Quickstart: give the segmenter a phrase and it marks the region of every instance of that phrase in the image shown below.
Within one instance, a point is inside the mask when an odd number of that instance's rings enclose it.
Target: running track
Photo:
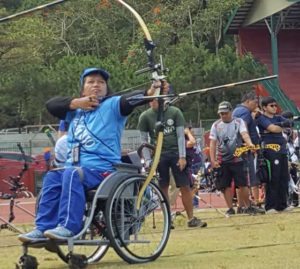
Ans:
[[[215,208],[226,208],[225,203],[222,195],[218,195],[214,193],[200,193],[200,197],[201,199],[199,204],[199,208],[210,208],[211,206]],[[14,219],[13,223],[34,223],[34,218],[30,215],[17,207],[15,207],[14,210],[15,219]],[[24,198],[20,199],[16,199],[15,202],[24,209],[29,211],[33,213],[35,212],[35,198]],[[10,200],[6,200],[0,199],[0,217],[1,217],[7,220],[9,215],[9,204]],[[183,210],[182,202],[180,197],[177,197],[176,203],[171,210],[179,210],[177,211]],[[1,219],[0,222],[1,224]]]

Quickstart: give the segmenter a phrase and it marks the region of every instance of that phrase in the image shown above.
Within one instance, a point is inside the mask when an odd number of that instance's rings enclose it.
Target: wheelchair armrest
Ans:
[[[86,197],[86,201],[91,202],[92,202],[94,197],[96,193],[96,189],[94,189],[86,191],[85,195]]]
[[[138,173],[141,167],[137,165],[133,164],[125,163],[117,163],[112,165],[114,166],[112,167],[116,168],[117,171],[124,172]]]
[[[121,160],[123,163],[132,164],[138,166],[141,170],[142,166],[142,163],[141,158],[138,154],[137,151],[133,151],[129,152],[125,153],[127,154],[122,155]]]

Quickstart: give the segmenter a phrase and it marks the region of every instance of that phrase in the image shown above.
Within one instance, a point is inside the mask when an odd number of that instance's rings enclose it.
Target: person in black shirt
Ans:
[[[260,141],[259,140],[259,135],[258,135],[256,123],[252,115],[257,108],[258,104],[258,100],[256,95],[254,91],[245,93],[242,97],[242,103],[236,106],[236,107],[233,111],[233,117],[242,118],[246,124],[251,140],[254,145],[258,145]],[[249,180],[249,185],[251,189],[251,196],[252,194],[254,204],[259,205],[259,188],[260,182],[258,177],[256,177],[256,170],[255,166],[256,158],[255,153],[249,151],[245,157],[247,164]],[[238,212],[242,213],[242,208],[238,208]],[[237,189],[237,193],[238,203],[240,201]],[[239,204],[239,206],[245,206]]]
[[[263,98],[261,102],[263,113],[257,117],[257,123],[261,137],[264,156],[270,163],[271,167],[271,176],[269,182],[266,183],[265,209],[267,213],[275,213],[279,211],[285,211],[289,210],[287,203],[288,186],[289,178],[288,162],[286,140],[283,136],[283,129],[292,126],[292,121],[286,119],[280,115],[276,115],[278,106],[276,101],[273,97],[269,96]]]

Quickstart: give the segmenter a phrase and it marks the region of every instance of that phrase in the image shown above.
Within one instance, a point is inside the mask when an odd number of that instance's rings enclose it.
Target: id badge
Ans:
[[[79,144],[75,144],[74,146],[73,144],[71,155],[72,153],[71,157],[72,155],[72,163],[74,164],[78,164],[79,162],[80,152],[80,148]]]

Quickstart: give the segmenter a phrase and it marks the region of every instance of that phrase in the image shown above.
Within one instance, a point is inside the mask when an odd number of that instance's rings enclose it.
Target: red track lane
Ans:
[[[14,212],[15,218],[12,223],[33,223],[35,218],[24,211],[15,206],[14,208]],[[34,214],[35,212],[35,198],[23,198],[19,199],[15,199],[15,203],[21,207],[29,211]],[[6,200],[2,199],[0,201],[0,214],[1,218],[8,220],[9,216],[9,207],[10,199]]]
[[[199,193],[200,198],[199,205],[200,209],[206,208],[210,208],[212,206],[215,208],[226,208],[223,196],[221,194],[220,196],[214,193]],[[12,223],[18,224],[23,223],[33,223],[35,218],[24,211],[18,208],[19,207],[14,207],[14,212],[15,218]],[[22,207],[29,211],[33,213],[35,212],[35,198],[26,199],[25,197],[21,199],[16,199],[15,202]],[[4,219],[8,220],[9,216],[9,206],[10,200],[0,199],[0,217],[4,218]],[[180,196],[178,196],[175,204],[172,210],[183,210],[182,200]],[[1,224],[1,219],[0,222]]]
[[[202,193],[200,191],[198,195],[200,198],[198,209],[214,208],[226,208],[226,204],[225,202],[222,194],[219,195],[215,193]],[[178,194],[175,205],[170,209],[175,210],[183,210],[183,206],[182,201],[180,196]]]

